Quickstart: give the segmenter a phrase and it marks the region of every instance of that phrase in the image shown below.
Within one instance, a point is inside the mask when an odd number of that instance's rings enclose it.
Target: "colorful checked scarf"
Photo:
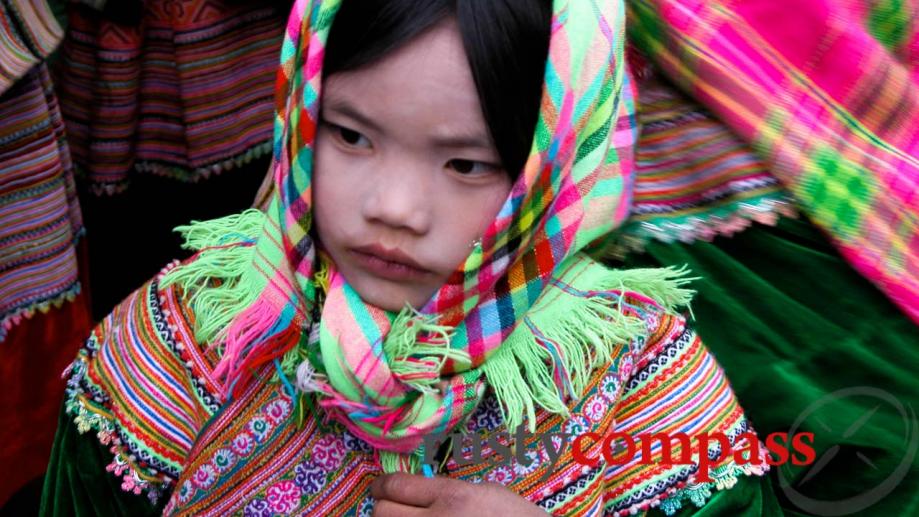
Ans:
[[[642,334],[645,325],[622,306],[625,293],[669,309],[689,301],[680,272],[669,270],[612,271],[587,256],[628,213],[627,183],[635,134],[633,119],[634,93],[623,65],[624,5],[616,1],[556,0],[540,114],[529,159],[498,215],[464,263],[424,307],[392,314],[366,304],[333,265],[321,266],[311,234],[313,147],[321,94],[324,46],[339,0],[297,0],[287,28],[278,83],[274,151],[274,192],[266,211],[253,211],[183,228],[190,247],[200,250],[195,261],[170,273],[166,282],[183,284],[190,292],[200,341],[224,347],[217,374],[226,377],[228,390],[242,386],[259,366],[275,364],[286,383],[285,366],[302,351],[318,314],[318,345],[322,374],[311,383],[327,413],[383,452],[383,465],[386,470],[408,469],[426,434],[452,429],[474,410],[488,384],[502,403],[510,429],[526,419],[534,426],[536,407],[564,414],[564,399],[581,391],[592,369],[607,362],[615,346]]]

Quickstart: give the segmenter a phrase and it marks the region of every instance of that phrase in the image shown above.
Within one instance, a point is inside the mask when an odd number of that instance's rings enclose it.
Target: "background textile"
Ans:
[[[69,154],[64,137],[64,130],[49,74],[44,64],[36,67],[0,97],[0,195],[0,343],[8,330],[23,319],[72,299],[80,292],[75,244],[83,230]]]
[[[794,214],[794,202],[777,179],[749,145],[710,112],[661,77],[639,52],[632,48],[630,65],[637,70],[639,88],[637,114],[640,133],[635,152],[635,175],[630,216],[618,234],[614,249],[620,255],[630,251],[641,251],[648,240],[691,242],[696,239],[709,240],[718,235],[730,235],[744,230],[754,222],[773,224],[781,214]]]
[[[272,133],[274,79],[287,9],[283,2],[235,2],[208,0],[151,0],[138,9],[132,1],[100,13],[85,5],[71,5],[68,31],[57,72],[63,111],[74,159],[83,180],[95,193],[113,193],[125,189],[133,169],[192,182],[242,165],[269,152]]]
[[[46,62],[64,33],[55,16],[56,6],[38,0],[4,0],[0,2],[0,355],[0,378],[4,384],[0,396],[0,464],[5,467],[0,483],[0,508],[20,487],[43,473],[54,434],[55,414],[62,398],[61,370],[82,342],[91,325],[86,294],[80,294],[86,278],[81,276],[78,243],[83,227],[62,120]]]
[[[909,466],[904,478],[893,486],[892,492],[865,511],[866,515],[913,515],[919,512],[919,464],[910,448],[913,433],[919,432],[909,410],[905,421],[897,406],[863,389],[837,394],[838,390],[864,387],[882,390],[904,406],[919,407],[919,381],[914,373],[919,360],[919,333],[913,323],[840,257],[823,235],[806,220],[781,219],[775,228],[758,225],[731,239],[718,238],[711,242],[648,244],[647,254],[627,258],[626,266],[688,265],[699,279],[693,285],[698,291],[692,306],[698,332],[725,369],[727,376],[761,437],[773,432],[788,432],[800,415],[804,417],[797,432],[814,432],[817,458],[833,450],[826,467],[804,483],[809,467],[773,469],[770,473],[773,488],[786,513],[804,515],[806,510],[790,501],[777,478],[779,472],[801,493],[813,499],[836,502],[868,491],[881,484],[905,461]]]
[[[919,324],[919,88],[901,54],[890,52],[891,47],[916,46],[915,21],[919,12],[915,3],[894,1],[856,3],[827,0],[629,0],[629,36],[636,46],[652,59],[664,75],[717,116],[754,149],[772,173],[794,197],[799,209],[827,234],[853,267],[876,285]],[[875,36],[881,28],[865,21],[876,17],[885,20],[884,28],[903,34],[895,43],[883,43]]]
[[[4,92],[35,67],[46,59],[57,46],[63,35],[63,30],[55,16],[55,12],[45,0],[3,0],[0,4],[0,93]]]

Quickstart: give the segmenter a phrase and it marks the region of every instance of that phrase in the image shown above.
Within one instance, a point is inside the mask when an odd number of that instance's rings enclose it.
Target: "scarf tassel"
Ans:
[[[451,328],[436,324],[436,317],[422,314],[409,307],[405,307],[394,320],[383,344],[383,352],[389,360],[390,369],[399,381],[420,392],[432,393],[436,391],[435,386],[441,379],[441,372],[444,365],[449,359],[459,364],[469,364],[471,360],[469,355],[466,351],[450,348]]]
[[[197,251],[193,261],[186,262],[166,274],[161,283],[164,288],[176,284],[191,294],[188,301],[195,314],[195,339],[201,343],[214,343],[220,331],[228,326],[230,322],[246,308],[252,305],[264,287],[264,280],[255,275],[247,274],[251,267],[256,252],[255,239],[262,229],[267,217],[263,212],[252,209],[235,215],[208,221],[194,221],[190,224],[175,228],[184,238],[183,248]]]
[[[631,295],[642,300],[653,300],[652,310],[673,312],[677,306],[687,306],[694,292],[683,287],[693,280],[685,268],[637,269],[621,271],[595,267],[587,270],[577,280],[577,284],[590,287],[590,296],[580,296],[584,291],[549,286],[552,291],[534,307],[504,343],[481,367],[500,404],[507,429],[514,429],[526,420],[530,432],[535,432],[537,407],[558,415],[568,416],[567,400],[577,398],[585,390],[593,372],[611,361],[619,348],[647,334],[646,325],[639,314],[625,306],[623,299]]]
[[[190,294],[187,301],[195,315],[195,339],[200,343],[220,347],[221,359],[214,372],[216,377],[224,379],[224,396],[229,395],[235,385],[243,386],[245,380],[256,367],[284,356],[297,341],[298,327],[292,323],[294,310],[289,305],[279,312],[264,304],[256,303],[266,284],[264,277],[258,274],[252,274],[252,266],[256,253],[256,238],[262,231],[267,219],[266,214],[255,208],[226,217],[202,222],[196,221],[176,229],[185,239],[184,248],[198,251],[193,259],[169,271],[160,282],[163,287],[177,285]],[[245,357],[259,358],[257,363],[243,363]],[[261,349],[259,354],[249,353],[256,348]]]

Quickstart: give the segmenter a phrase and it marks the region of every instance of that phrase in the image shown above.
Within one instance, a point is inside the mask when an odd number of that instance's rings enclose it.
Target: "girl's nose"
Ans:
[[[419,235],[427,233],[430,228],[432,203],[436,202],[430,190],[430,172],[418,164],[407,163],[403,160],[399,160],[394,163],[384,163],[365,187],[367,193],[363,203],[362,212],[365,219],[385,225],[395,229],[406,231]]]

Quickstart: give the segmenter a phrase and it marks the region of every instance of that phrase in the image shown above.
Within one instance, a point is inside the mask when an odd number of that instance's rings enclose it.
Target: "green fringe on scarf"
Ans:
[[[255,240],[262,230],[268,217],[261,210],[249,209],[242,213],[207,221],[193,221],[188,225],[175,228],[185,239],[183,248],[198,251],[194,260],[174,268],[165,275],[161,282],[162,286],[178,285],[189,294],[188,302],[195,315],[195,339],[203,344],[219,343],[219,333],[227,327],[234,317],[254,302],[265,285],[265,278],[253,272],[252,265],[256,249]]]
[[[593,371],[609,363],[618,349],[647,334],[645,323],[637,317],[625,314],[618,300],[602,297],[581,297],[570,294],[557,287],[550,286],[506,341],[481,367],[502,408],[504,420],[508,429],[516,429],[526,414],[529,431],[535,431],[535,411],[537,406],[551,413],[567,416],[566,396],[557,389],[552,375],[553,357],[538,341],[531,328],[539,329],[544,337],[560,347],[562,365],[558,364],[573,392],[567,395],[578,398],[585,388]],[[572,259],[579,262],[573,267],[560,269],[566,272],[560,280],[579,290],[632,292],[654,299],[665,312],[673,312],[677,306],[688,305],[694,292],[683,287],[692,281],[684,268],[613,270],[580,254]]]

